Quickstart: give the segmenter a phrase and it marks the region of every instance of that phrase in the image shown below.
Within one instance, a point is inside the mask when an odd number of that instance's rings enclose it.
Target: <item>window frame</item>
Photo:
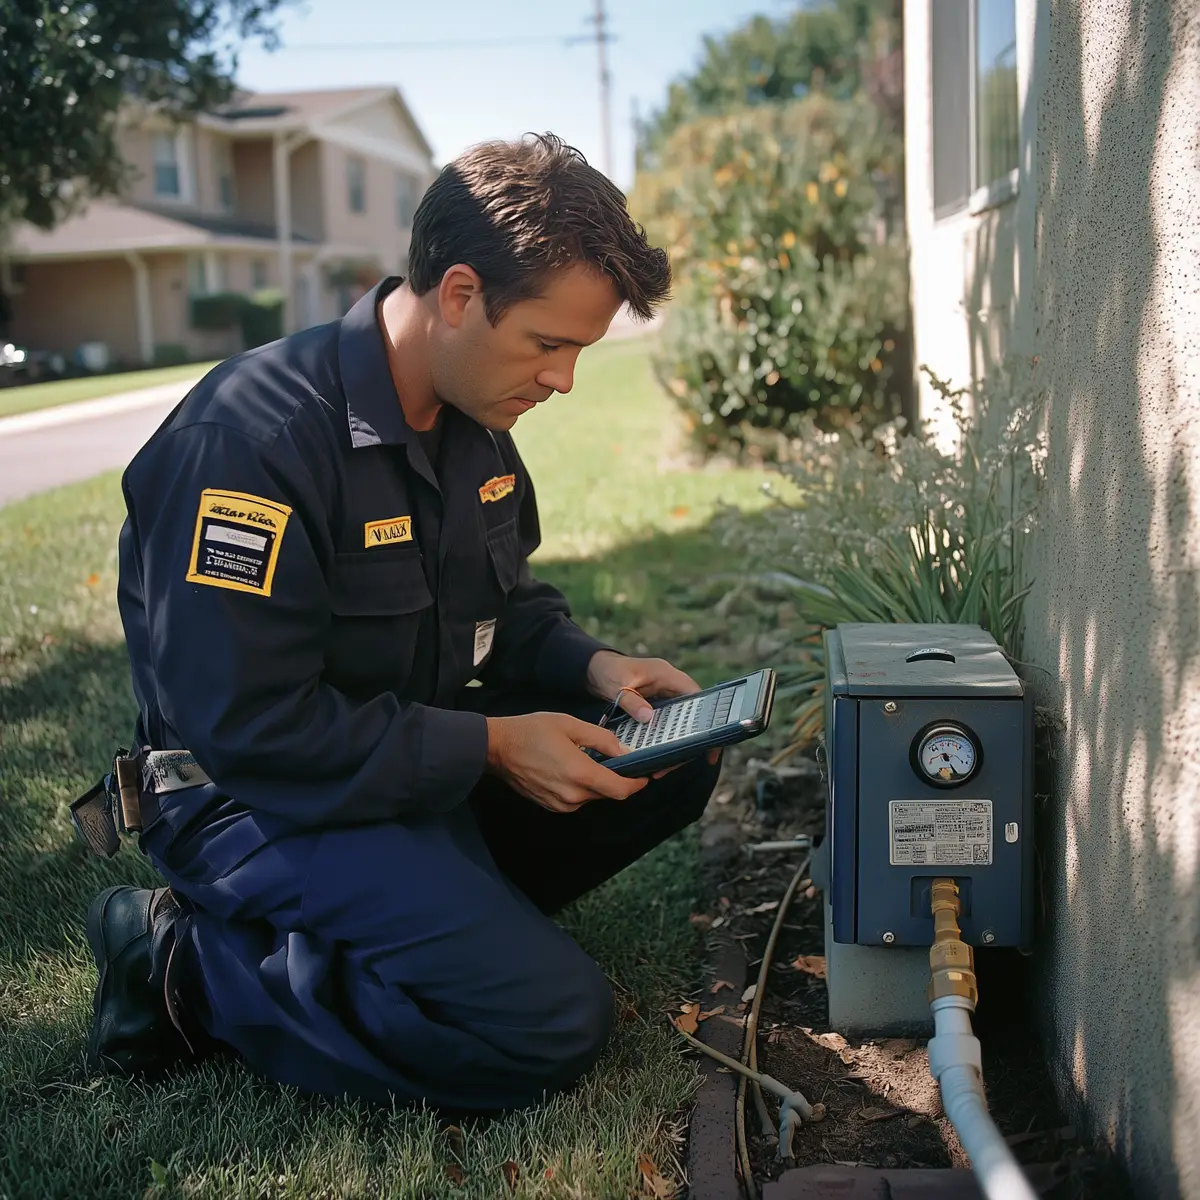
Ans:
[[[183,200],[183,172],[181,164],[181,150],[179,130],[158,130],[153,133],[151,150],[153,167],[154,193],[156,199],[179,202]],[[166,190],[161,186],[162,178],[160,171],[168,169],[174,170],[174,190]],[[160,158],[159,149],[163,145],[170,146],[171,158],[169,162]]]
[[[934,44],[937,0],[929,0],[930,22],[930,142],[931,194],[935,222],[950,219],[964,214],[974,216],[1012,201],[1020,192],[1020,129],[1021,125],[1018,8],[1017,0],[1008,0],[1013,10],[1017,68],[1018,93],[1017,100],[1018,164],[1002,175],[985,182],[979,181],[978,106],[979,85],[978,62],[978,0],[966,0],[966,132],[967,184],[964,197],[940,205],[936,204],[938,143],[936,133],[936,117],[940,98],[934,89],[934,81],[939,72],[935,59]],[[949,0],[956,5],[963,0]],[[964,147],[954,147],[956,154]]]
[[[354,215],[364,215],[367,211],[367,165],[364,156],[351,154],[346,156],[346,199],[348,212]],[[355,200],[356,193],[355,176],[356,170],[358,175],[357,192],[360,203],[356,207]]]
[[[412,228],[413,218],[420,201],[420,180],[414,173],[398,167],[395,172],[395,194],[397,227],[404,231]]]

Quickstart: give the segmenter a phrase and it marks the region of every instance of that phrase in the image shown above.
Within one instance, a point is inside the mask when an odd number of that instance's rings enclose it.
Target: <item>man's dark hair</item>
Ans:
[[[548,271],[577,263],[589,264],[610,277],[634,314],[648,320],[670,291],[671,273],[666,251],[649,246],[643,229],[630,218],[623,193],[577,150],[550,133],[527,136],[519,142],[494,141],[476,145],[445,167],[427,190],[414,215],[407,280],[415,293],[421,296],[437,286],[448,268],[460,262],[473,268],[483,280],[485,312],[493,325],[513,303],[538,296]]]

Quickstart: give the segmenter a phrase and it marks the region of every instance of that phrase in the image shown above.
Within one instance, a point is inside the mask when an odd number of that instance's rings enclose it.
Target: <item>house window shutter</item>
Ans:
[[[964,0],[931,0],[931,78],[934,213],[939,218],[966,207],[971,193],[971,92],[970,75],[972,56],[970,33],[971,4]]]

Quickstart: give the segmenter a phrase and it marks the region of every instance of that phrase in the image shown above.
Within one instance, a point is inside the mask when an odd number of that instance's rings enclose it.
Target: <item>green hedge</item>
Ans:
[[[191,323],[193,328],[200,330],[217,331],[232,328],[240,321],[242,309],[248,300],[243,294],[235,292],[223,292],[191,296]]]
[[[265,289],[246,299],[241,312],[240,320],[244,347],[250,349],[278,339],[283,336],[283,296],[279,289]]]
[[[907,263],[903,238],[885,233],[899,196],[900,148],[882,127],[878,111],[866,100],[837,101],[818,95],[800,101],[748,109],[683,125],[665,144],[662,171],[637,183],[630,204],[653,236],[669,246],[678,284],[655,364],[660,378],[691,418],[701,439],[709,446],[754,444],[761,429],[795,434],[809,411],[827,429],[852,423],[869,428],[898,414],[902,391],[892,374],[906,353]]]

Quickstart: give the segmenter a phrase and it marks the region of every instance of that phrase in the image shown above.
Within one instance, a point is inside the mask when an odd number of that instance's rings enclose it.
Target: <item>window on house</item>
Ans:
[[[153,148],[154,174],[154,188],[157,196],[178,198],[182,195],[179,146],[179,138],[177,132],[155,134]]]
[[[945,216],[967,207],[974,192],[1007,183],[1019,166],[1019,119],[1016,62],[1015,0],[931,0],[931,40],[933,183],[935,216]]]
[[[403,229],[410,228],[420,196],[418,179],[406,172],[401,171],[396,173],[396,213],[398,226]]]
[[[268,284],[268,270],[266,261],[262,259],[254,259],[251,263],[251,283],[254,290],[261,290],[266,288]]]
[[[229,143],[219,139],[214,146],[214,161],[218,190],[218,201],[222,210],[231,211],[235,207],[232,153]]]
[[[356,157],[347,158],[347,172],[348,206],[351,213],[365,213],[366,209],[365,178],[366,169],[364,160]]]
[[[202,255],[195,254],[189,256],[187,262],[187,270],[188,290],[190,295],[206,295],[208,290],[204,259]]]

